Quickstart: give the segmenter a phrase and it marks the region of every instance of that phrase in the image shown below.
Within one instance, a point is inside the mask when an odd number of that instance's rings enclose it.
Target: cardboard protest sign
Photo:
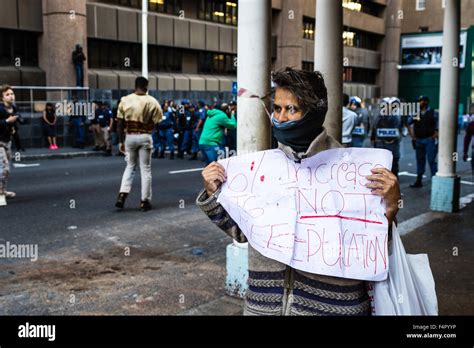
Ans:
[[[244,233],[252,247],[265,256],[310,273],[364,280],[382,280],[386,278],[388,267],[388,222],[385,216],[385,206],[381,197],[372,194],[365,185],[371,169],[377,167],[391,168],[392,155],[388,150],[376,149],[344,148],[324,151],[299,163],[292,161],[280,150],[269,150],[226,159],[219,161],[227,172],[227,180],[222,186],[218,200]]]

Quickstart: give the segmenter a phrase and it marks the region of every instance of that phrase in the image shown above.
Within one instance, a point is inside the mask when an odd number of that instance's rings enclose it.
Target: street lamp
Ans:
[[[150,0],[142,0],[142,76],[148,79],[148,1]]]

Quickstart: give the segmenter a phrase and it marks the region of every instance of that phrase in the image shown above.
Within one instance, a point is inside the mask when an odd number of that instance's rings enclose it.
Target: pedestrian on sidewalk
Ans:
[[[474,116],[471,116],[465,132],[464,142],[463,153],[463,160],[467,162],[468,156],[468,152],[469,146],[471,143],[471,161],[472,175],[474,178]]]
[[[225,153],[224,146],[224,135],[225,129],[235,129],[237,126],[237,122],[234,115],[227,115],[225,111],[228,107],[228,105],[224,103],[223,104],[217,105],[212,109],[207,111],[207,116],[202,133],[200,138],[199,145],[207,166],[208,165],[218,160],[219,152]]]
[[[420,108],[418,114],[411,119],[409,126],[409,131],[412,138],[412,142],[416,152],[417,170],[417,177],[416,182],[409,186],[413,188],[422,188],[422,179],[425,172],[427,158],[432,177],[437,173],[437,154],[438,150],[437,146],[438,130],[437,122],[434,111],[429,105],[429,98],[426,96],[421,96],[418,100]]]
[[[249,244],[248,248],[249,258],[249,289],[246,293],[244,315],[370,315],[371,311],[365,282],[359,280],[320,275],[301,271],[262,255]],[[272,78],[276,88],[272,122],[279,149],[283,151],[288,158],[296,162],[326,150],[343,146],[329,135],[323,125],[328,109],[327,90],[321,73],[286,68],[273,74]],[[243,243],[248,241],[237,224],[218,201],[221,184],[226,181],[225,167],[213,161],[202,173],[204,180],[204,188],[197,197],[197,204],[212,221],[216,225],[238,242]],[[366,179],[372,182],[366,186],[374,190],[373,194],[383,197],[386,205],[386,216],[390,227],[397,216],[400,193],[397,177],[385,168],[378,168]],[[212,118],[208,118],[205,127]]]
[[[8,85],[3,85],[0,90],[2,98],[2,103],[0,103],[0,207],[6,206],[7,204],[6,198],[13,198],[17,195],[15,193],[6,191],[10,171],[11,151],[11,142],[14,131],[15,133],[14,126],[20,117],[20,116],[15,105],[15,95],[13,89]]]
[[[162,121],[163,116],[161,107],[157,100],[151,96],[147,94],[148,88],[148,80],[144,77],[138,77],[135,82],[135,92],[121,99],[117,117],[117,126],[119,141],[119,147],[120,151],[126,154],[126,159],[127,165],[123,175],[122,181],[118,198],[116,204],[116,208],[123,209],[127,197],[131,190],[136,170],[137,165],[140,165],[141,183],[142,188],[140,210],[147,211],[151,209],[152,189],[151,157],[153,146],[153,142],[151,134],[156,124]]]
[[[47,103],[44,112],[43,110],[43,115],[42,119],[44,134],[46,136],[49,146],[49,150],[58,150],[58,147],[56,143],[56,128],[57,118],[56,113],[54,107],[52,103]]]

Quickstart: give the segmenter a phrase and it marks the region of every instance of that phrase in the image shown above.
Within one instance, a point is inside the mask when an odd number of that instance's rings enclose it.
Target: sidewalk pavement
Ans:
[[[93,151],[91,147],[83,149],[68,147],[61,147],[57,150],[51,150],[48,148],[28,148],[25,152],[19,152],[12,149],[13,157],[19,153],[21,154],[21,161],[43,160],[46,159],[61,159],[79,157],[90,157],[103,156],[105,152],[101,151]]]

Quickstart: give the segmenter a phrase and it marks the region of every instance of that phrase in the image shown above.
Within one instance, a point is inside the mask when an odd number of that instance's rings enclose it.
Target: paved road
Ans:
[[[209,302],[224,295],[225,262],[225,247],[231,240],[213,225],[193,204],[201,185],[200,171],[169,174],[173,171],[202,168],[202,162],[182,160],[153,160],[154,210],[146,213],[139,211],[139,176],[137,175],[135,189],[129,197],[126,211],[118,212],[113,208],[125,164],[122,157],[107,158],[94,157],[36,161],[39,166],[14,168],[9,187],[19,195],[0,211],[0,243],[39,244],[39,261],[33,262],[26,260],[0,259],[0,314],[179,314]],[[416,191],[407,187],[415,178],[405,175],[400,177],[405,207],[399,212],[399,220],[404,221],[429,211],[430,185]],[[401,171],[415,173],[416,165],[409,141],[403,143]],[[473,180],[469,175],[470,163],[459,162],[459,170],[467,183],[462,185],[463,196],[474,192]]]

